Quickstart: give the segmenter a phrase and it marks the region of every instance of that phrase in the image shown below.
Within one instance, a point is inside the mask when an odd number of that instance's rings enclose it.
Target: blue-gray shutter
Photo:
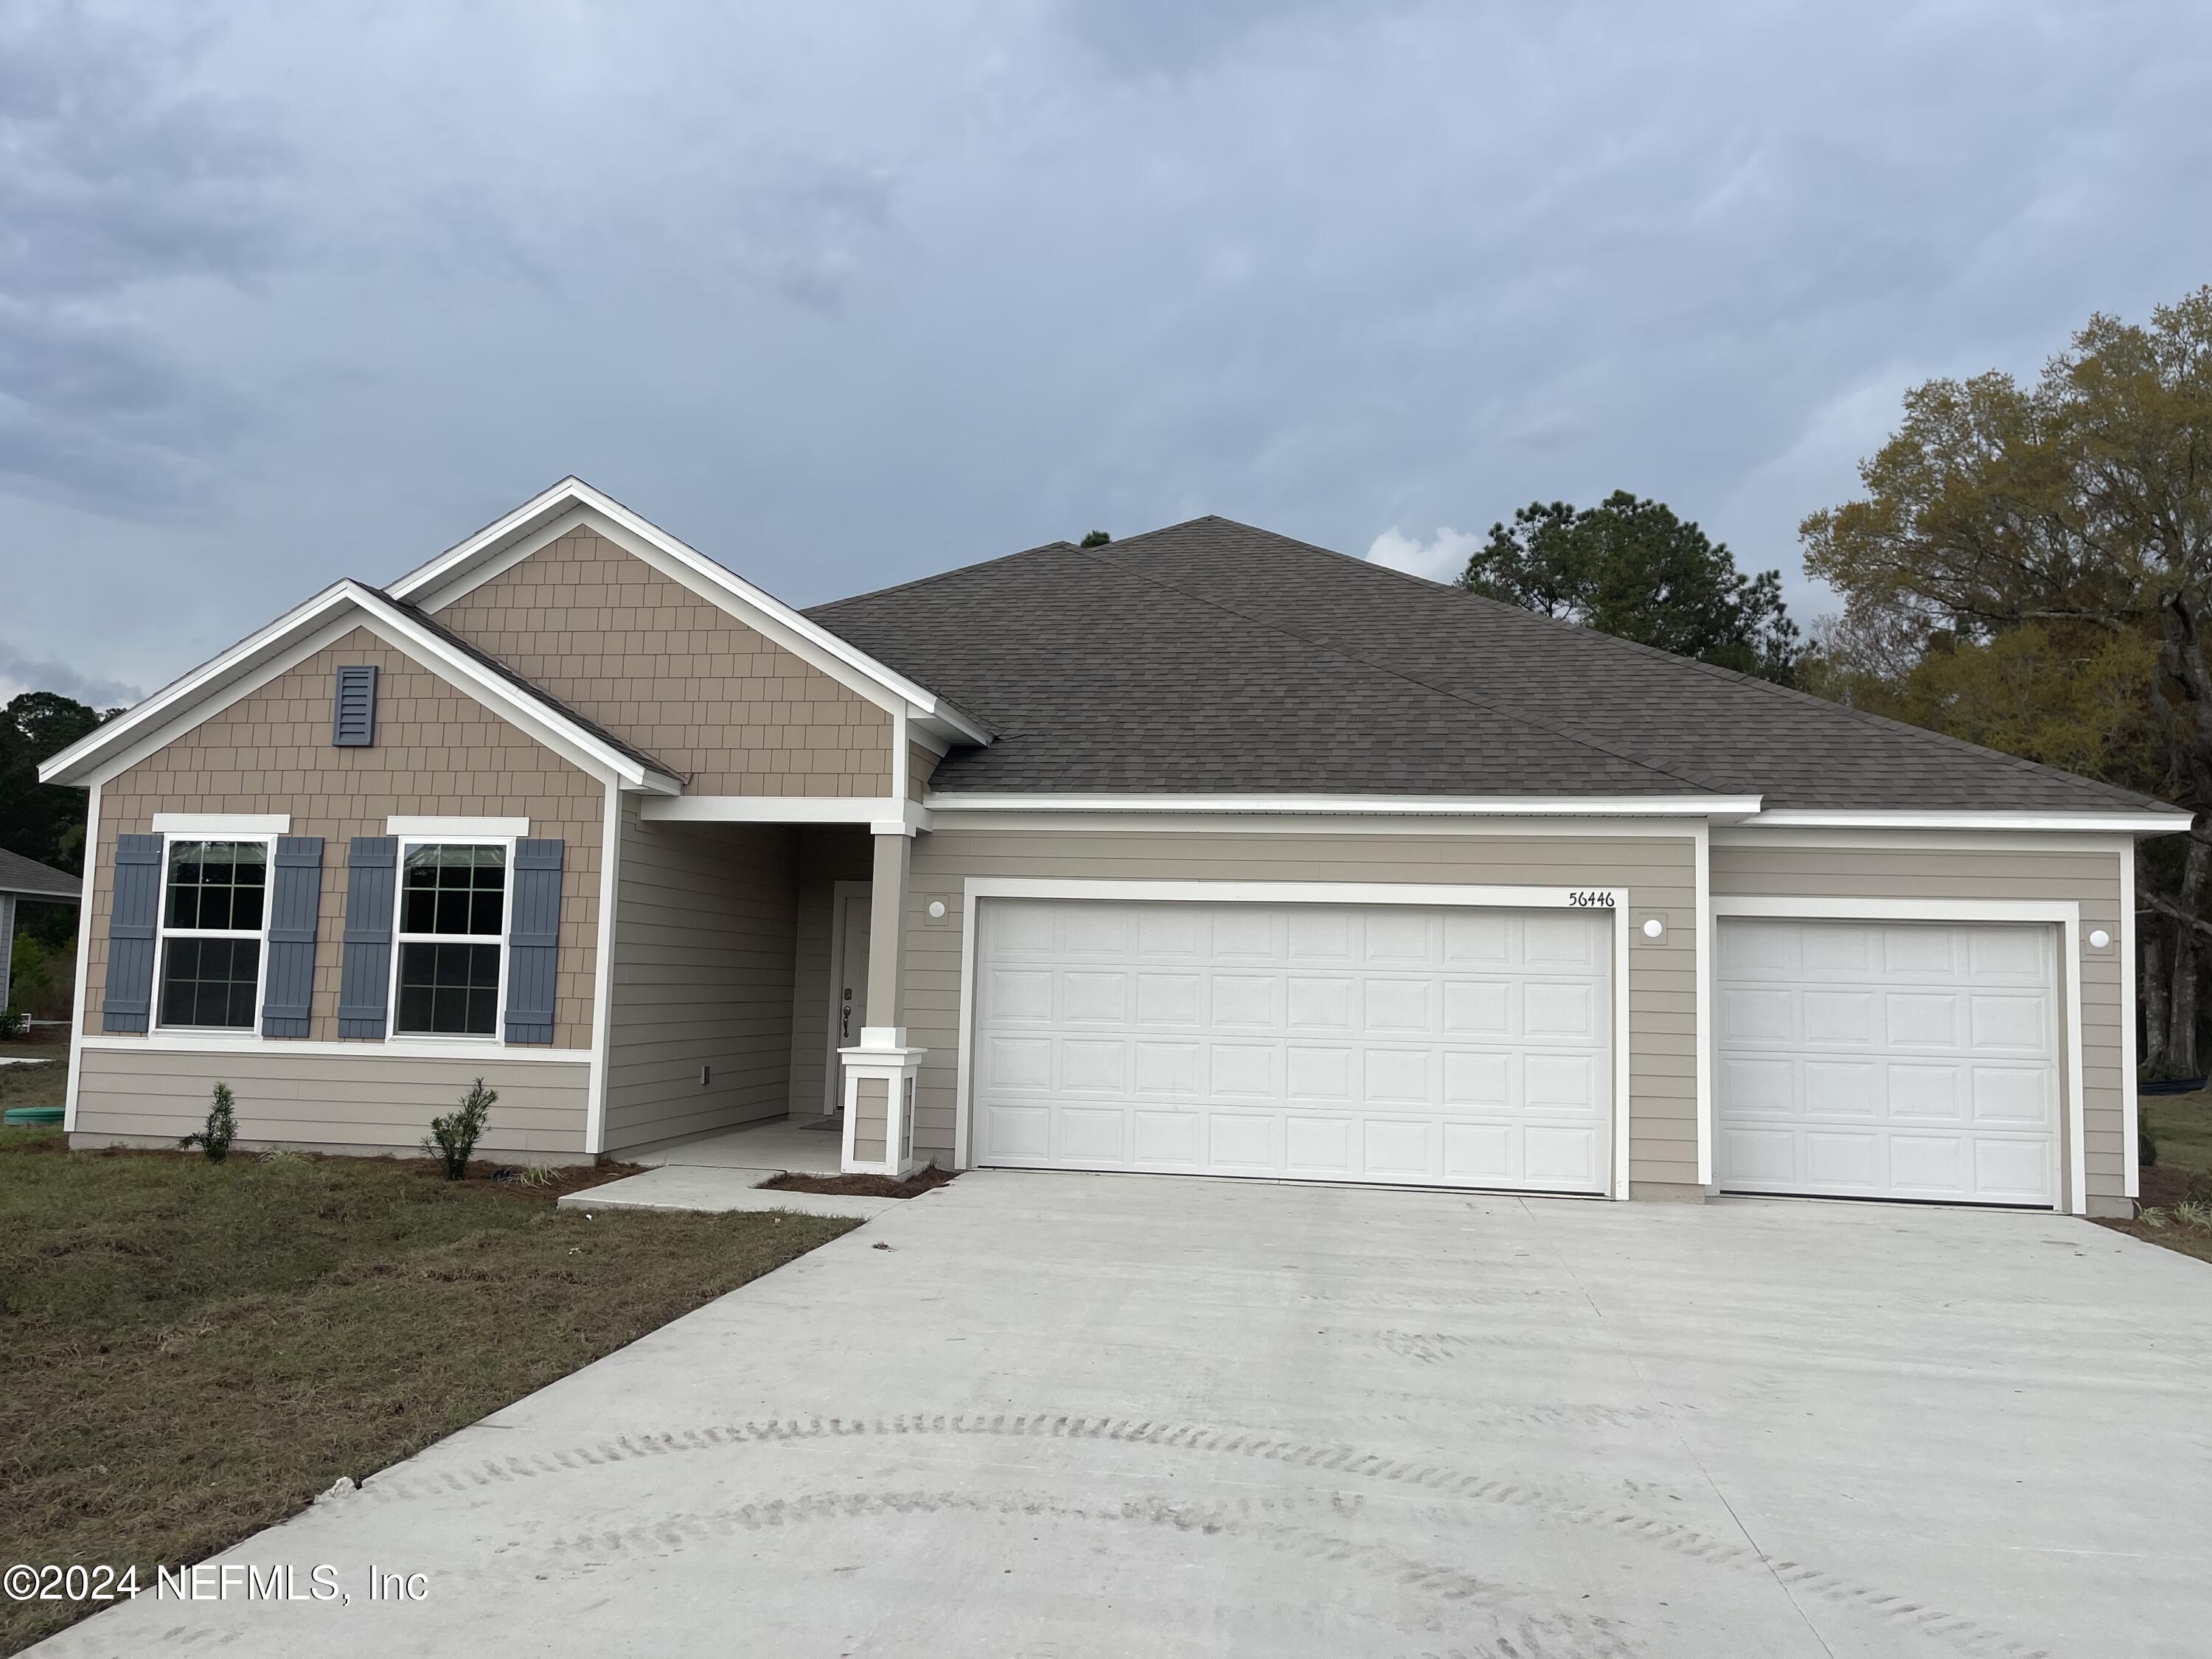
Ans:
[[[557,839],[524,839],[515,842],[512,877],[506,1036],[510,1043],[549,1044],[552,1042],[564,842]]]
[[[277,839],[269,893],[268,956],[262,1029],[264,1036],[304,1038],[309,1035],[324,846],[323,838],[283,836]]]
[[[356,836],[349,842],[345,930],[343,934],[337,1030],[340,1038],[383,1039],[387,1032],[391,959],[395,919],[398,838]]]
[[[337,746],[373,746],[378,668],[373,665],[337,666],[333,708],[333,745]]]
[[[118,836],[114,861],[112,905],[109,927],[107,972],[101,1026],[106,1032],[146,1033],[149,1027],[156,936],[160,912],[164,837],[157,834],[122,834]]]

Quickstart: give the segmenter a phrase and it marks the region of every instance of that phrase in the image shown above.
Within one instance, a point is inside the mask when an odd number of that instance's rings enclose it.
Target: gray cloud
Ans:
[[[2184,0],[1971,0],[1837,8],[1719,0],[1664,10],[1589,0],[1541,9],[1247,0],[1212,7],[1069,0],[926,9],[855,0],[801,8],[357,3],[307,12],[212,5],[184,31],[152,0],[90,10],[40,5],[0,43],[0,140],[32,165],[1,170],[0,568],[24,614],[9,626],[87,675],[157,684],[340,573],[389,578],[565,471],[577,471],[776,592],[811,601],[1102,526],[1121,533],[1216,510],[1335,546],[1430,563],[1529,499],[1655,495],[1795,585],[1796,520],[1843,495],[1915,380],[1998,366],[2032,371],[2094,308],[2134,314],[2212,277],[2212,14]]]
[[[208,500],[219,454],[241,423],[241,407],[218,380],[189,368],[176,343],[140,311],[149,289],[201,279],[247,285],[270,265],[281,244],[280,219],[268,195],[281,147],[256,121],[252,102],[183,85],[202,35],[189,21],[133,20],[58,0],[24,0],[0,21],[0,482],[31,494],[125,514],[167,512]]]
[[[88,678],[64,664],[34,659],[0,639],[0,702],[25,691],[45,690],[69,696],[97,708],[126,706],[137,701],[143,694],[137,687],[108,680]]]

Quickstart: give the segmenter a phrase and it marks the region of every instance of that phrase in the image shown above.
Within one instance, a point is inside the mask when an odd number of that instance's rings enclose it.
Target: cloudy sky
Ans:
[[[948,0],[944,3],[328,0],[314,4],[0,4],[0,691],[35,684],[108,701],[154,687],[342,574],[386,580],[571,471],[793,602],[808,603],[1103,526],[1121,535],[1210,511],[1441,574],[1489,523],[1530,499],[1653,494],[1727,539],[1747,566],[1782,566],[1801,613],[1823,607],[1796,571],[1796,522],[1844,496],[1909,383],[1934,374],[2034,367],[2093,309],[2134,316],[2212,278],[2212,9],[2199,0],[1991,0],[1987,3],[1419,3],[1417,0]]]

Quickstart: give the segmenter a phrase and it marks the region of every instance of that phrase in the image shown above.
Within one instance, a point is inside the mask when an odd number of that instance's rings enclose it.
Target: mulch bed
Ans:
[[[956,1178],[957,1172],[944,1170],[933,1165],[904,1180],[869,1174],[825,1176],[786,1173],[763,1184],[765,1189],[802,1192],[833,1195],[857,1195],[908,1199],[947,1185]]]
[[[617,1162],[544,1167],[544,1173],[533,1182],[524,1177],[532,1166],[503,1164],[479,1159],[471,1161],[465,1179],[453,1185],[466,1190],[484,1190],[529,1202],[552,1204],[562,1196],[644,1172],[646,1166]],[[9,1150],[21,1153],[66,1155],[80,1158],[205,1161],[199,1150],[109,1146],[71,1152],[64,1136],[49,1129],[33,1134],[20,1133]],[[348,1164],[367,1161],[362,1155],[236,1149],[230,1158],[240,1164],[255,1163],[271,1157]],[[376,1158],[375,1164],[446,1185],[441,1163],[429,1158]]]

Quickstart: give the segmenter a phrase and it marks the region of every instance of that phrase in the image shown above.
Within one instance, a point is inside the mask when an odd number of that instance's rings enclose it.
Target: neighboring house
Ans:
[[[90,789],[92,869],[68,1110],[74,1145],[172,1144],[228,1081],[249,1140],[403,1152],[477,1075],[500,1091],[485,1150],[552,1161],[624,1154],[760,1119],[844,1109],[847,1167],[902,1171],[923,1161],[1696,1199],[1718,1190],[1940,1200],[2123,1213],[2135,1188],[2132,843],[2190,822],[2160,803],[1212,518],[1085,550],[1061,543],[799,613],[572,479],[383,589],[342,581],[91,734],[41,773]]]
[[[11,1006],[11,955],[18,902],[76,903],[82,899],[82,878],[19,854],[0,848],[0,1012]]]

